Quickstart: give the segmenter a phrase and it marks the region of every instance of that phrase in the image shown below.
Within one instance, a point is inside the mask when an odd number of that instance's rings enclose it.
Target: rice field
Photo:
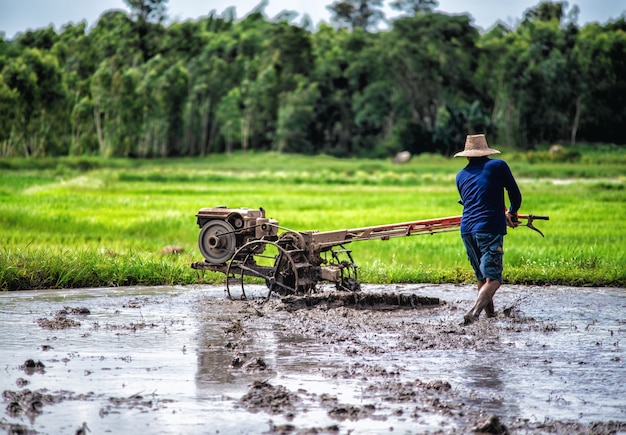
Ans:
[[[191,159],[148,160],[80,158],[0,160],[0,290],[206,283],[221,283],[224,276],[210,272],[200,273],[190,268],[190,263],[203,259],[197,247],[198,228],[194,217],[199,208],[223,205],[230,207],[262,208],[283,227],[300,231],[351,228],[457,215],[462,212],[453,178],[466,161],[431,155],[416,156],[408,164],[396,165],[389,160],[335,159],[325,156],[312,157],[267,153],[252,153]],[[539,150],[535,153],[503,152],[501,157],[508,161],[525,197],[520,213],[550,215],[550,221],[535,223],[545,232],[545,238],[526,228],[511,229],[505,240],[505,282],[512,284],[547,284],[626,287],[626,152],[623,147],[582,148],[573,161],[560,161]],[[442,234],[356,242],[349,245],[363,283],[471,283],[473,278],[458,232]],[[171,254],[166,247],[182,247],[182,252]]]

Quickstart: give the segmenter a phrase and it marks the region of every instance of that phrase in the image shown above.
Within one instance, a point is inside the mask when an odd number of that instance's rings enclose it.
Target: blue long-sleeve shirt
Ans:
[[[489,233],[494,234],[506,234],[505,200],[504,192],[506,188],[510,203],[509,211],[518,212],[522,202],[522,195],[507,163],[503,160],[484,158],[470,158],[468,165],[459,172],[456,177],[456,183],[464,207],[461,222],[461,234]]]

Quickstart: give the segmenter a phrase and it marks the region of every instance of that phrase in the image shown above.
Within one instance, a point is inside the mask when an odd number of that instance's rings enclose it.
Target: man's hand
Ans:
[[[519,222],[517,213],[509,212],[511,211],[506,211],[505,215],[507,224],[510,227],[515,228],[520,225],[520,222]]]

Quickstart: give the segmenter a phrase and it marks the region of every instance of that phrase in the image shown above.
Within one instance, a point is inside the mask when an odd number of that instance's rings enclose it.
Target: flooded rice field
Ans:
[[[61,290],[0,293],[0,429],[8,433],[67,434],[81,433],[222,434],[278,433],[284,434],[477,433],[626,433],[626,289],[541,287],[503,287],[496,296],[497,317],[462,326],[463,313],[474,303],[474,287],[445,285],[366,286],[356,298],[329,292],[314,297],[239,301],[227,300],[222,287],[203,286]]]

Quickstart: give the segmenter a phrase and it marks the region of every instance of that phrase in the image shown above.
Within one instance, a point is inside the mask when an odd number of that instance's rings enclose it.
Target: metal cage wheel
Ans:
[[[226,274],[226,288],[229,296],[232,300],[231,285],[231,279],[241,286],[241,296],[244,300],[247,297],[245,287],[253,285],[264,284],[268,289],[267,299],[271,297],[272,293],[276,293],[282,296],[296,293],[298,286],[298,274],[295,262],[289,253],[277,243],[263,240],[254,240],[244,245],[234,254],[233,259],[229,264]]]
[[[338,249],[331,249],[332,261],[335,264],[340,265],[341,269],[341,276],[340,281],[336,282],[336,288],[340,291],[352,291],[350,292],[360,291],[361,287],[358,280],[357,267],[354,263],[353,258],[351,254],[351,250],[345,249],[343,245],[338,245]],[[347,257],[347,259],[341,260],[339,256],[343,254]]]

